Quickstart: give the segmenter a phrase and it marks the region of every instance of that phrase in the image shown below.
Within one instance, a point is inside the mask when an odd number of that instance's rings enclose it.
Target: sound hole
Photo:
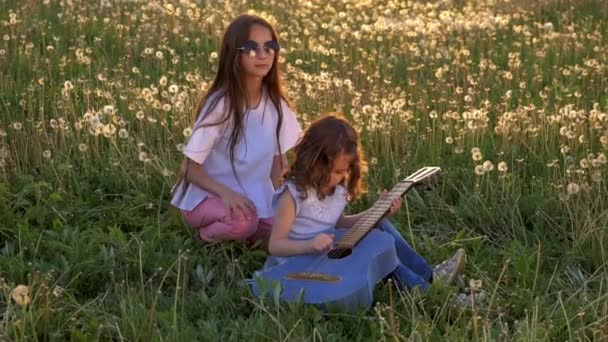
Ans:
[[[351,248],[343,247],[338,247],[328,252],[328,257],[331,259],[341,259],[348,256],[352,253],[352,249]]]

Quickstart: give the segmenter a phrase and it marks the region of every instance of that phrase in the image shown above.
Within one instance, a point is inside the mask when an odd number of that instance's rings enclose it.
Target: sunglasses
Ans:
[[[280,48],[279,43],[275,40],[266,41],[261,48],[258,43],[254,41],[248,40],[238,49],[243,53],[245,53],[252,57],[254,57],[261,52],[262,48],[268,55],[274,55],[279,52]]]

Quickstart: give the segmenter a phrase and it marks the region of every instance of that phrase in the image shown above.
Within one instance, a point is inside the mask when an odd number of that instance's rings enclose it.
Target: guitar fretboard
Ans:
[[[394,186],[385,198],[377,200],[374,204],[358,222],[337,242],[337,246],[351,248],[359,242],[381,219],[389,210],[393,200],[403,195],[413,186],[413,182],[409,181],[403,181]]]

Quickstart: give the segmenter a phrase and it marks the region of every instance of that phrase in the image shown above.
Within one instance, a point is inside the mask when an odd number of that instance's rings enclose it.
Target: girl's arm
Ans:
[[[288,237],[295,219],[296,211],[295,201],[289,191],[285,191],[279,196],[276,209],[271,232],[268,249],[271,255],[282,256],[288,256],[308,253],[310,251],[308,241],[300,241],[290,240]]]
[[[223,199],[226,204],[231,210],[234,209],[240,211],[241,215],[246,215],[247,211],[251,210],[255,210],[255,205],[251,200],[240,194],[235,192],[223,184],[217,182],[210,177],[202,165],[197,163],[189,158],[187,159],[185,179],[186,181],[194,184],[204,190],[214,194]]]
[[[306,240],[293,240],[289,239],[289,234],[295,221],[296,211],[295,200],[289,192],[285,191],[279,197],[275,214],[273,221],[273,225],[268,247],[269,253],[276,256],[289,256],[319,252],[327,249],[331,247],[333,243],[333,236],[326,234],[319,234],[314,239]]]
[[[343,213],[336,224],[336,228],[348,228],[346,229],[352,228],[357,221],[366,214],[369,209],[364,211],[357,214],[351,215],[346,215]],[[390,217],[399,211],[402,201],[400,197],[394,198],[389,209],[387,213],[384,217]],[[386,196],[386,190],[384,190],[380,197],[382,198]]]
[[[276,190],[282,183],[283,179],[282,179],[288,162],[285,153],[281,155],[274,156],[271,171],[270,177],[274,187]]]
[[[367,210],[357,214],[351,215],[345,215],[343,212],[342,214],[338,220],[336,224],[336,228],[343,228],[350,229],[360,218],[366,214]]]
[[[185,179],[187,182],[192,183],[204,190],[214,194],[220,197],[228,191],[231,190],[223,184],[217,182],[210,177],[203,166],[197,163],[191,159],[187,158],[186,170]]]

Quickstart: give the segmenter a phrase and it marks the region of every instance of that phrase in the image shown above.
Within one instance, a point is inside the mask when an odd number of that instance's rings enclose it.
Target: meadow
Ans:
[[[0,0],[0,319],[0,340],[259,341],[463,340],[522,341],[553,340],[607,341],[608,335],[608,190],[606,186],[608,143],[608,6],[603,0],[345,1],[178,0],[172,1]],[[303,127],[324,111],[342,111],[360,130],[368,162],[367,194],[348,208],[355,212],[373,203],[379,192],[424,165],[439,165],[444,171],[441,182],[429,191],[411,191],[394,222],[414,247],[433,264],[462,247],[468,253],[462,286],[433,286],[428,293],[398,291],[388,283],[378,284],[374,308],[356,313],[324,313],[311,306],[280,303],[274,298],[256,299],[240,282],[262,266],[266,253],[237,243],[201,245],[168,202],[194,117],[193,109],[215,74],[220,34],[233,17],[249,11],[264,16],[278,28],[282,46],[280,60],[288,93]],[[470,306],[457,305],[458,294],[464,291],[474,298]]]

